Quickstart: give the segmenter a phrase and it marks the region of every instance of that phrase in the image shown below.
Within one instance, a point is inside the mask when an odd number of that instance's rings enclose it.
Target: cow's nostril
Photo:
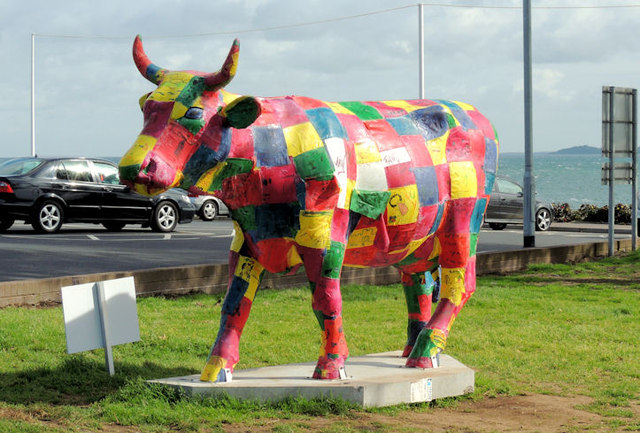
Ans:
[[[153,159],[151,159],[148,163],[143,172],[144,174],[148,174],[150,173],[152,174],[156,172],[157,170],[157,164],[155,160]]]

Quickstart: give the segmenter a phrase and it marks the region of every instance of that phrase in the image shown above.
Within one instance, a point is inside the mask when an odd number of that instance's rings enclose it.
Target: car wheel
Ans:
[[[504,223],[489,223],[490,228],[494,230],[503,230],[506,226],[506,224]]]
[[[199,213],[200,218],[205,221],[209,221],[214,220],[218,213],[218,208],[217,204],[214,199],[205,201],[200,210]]]
[[[537,211],[536,216],[535,222],[536,226],[536,230],[540,231],[544,231],[548,230],[551,224],[551,213],[547,208],[542,208]]]
[[[108,222],[103,222],[102,224],[108,231],[115,232],[121,231],[126,224],[126,223],[110,221]]]
[[[15,221],[15,219],[7,217],[3,217],[0,221],[0,233],[4,233],[5,232],[12,226]]]
[[[153,213],[151,224],[152,230],[160,232],[170,232],[174,230],[178,223],[178,211],[176,206],[171,201],[161,201],[156,207]]]
[[[64,213],[63,209],[59,202],[52,200],[46,200],[38,206],[32,223],[33,229],[40,233],[55,233],[60,229],[63,223]]]

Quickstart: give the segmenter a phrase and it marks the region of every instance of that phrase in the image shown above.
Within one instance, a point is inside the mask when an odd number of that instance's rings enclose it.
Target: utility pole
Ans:
[[[524,45],[523,49],[524,57],[524,120],[525,138],[524,142],[525,148],[524,157],[525,161],[524,182],[524,203],[523,226],[523,246],[526,248],[531,247],[535,247],[535,183],[533,173],[533,150],[532,127],[532,66],[531,43],[531,0],[523,0],[523,35]]]
[[[423,8],[424,4],[418,4],[419,12],[419,51],[419,99],[425,99],[424,78],[424,31]]]
[[[31,38],[31,156],[34,157],[36,156],[35,143],[35,33],[32,33]]]

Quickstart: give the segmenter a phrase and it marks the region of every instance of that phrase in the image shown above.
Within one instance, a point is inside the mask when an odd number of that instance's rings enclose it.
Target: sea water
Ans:
[[[601,184],[601,167],[605,160],[599,155],[570,155],[550,153],[535,153],[533,160],[533,171],[535,182],[535,188],[538,199],[553,203],[568,203],[573,210],[577,209],[582,204],[592,204],[598,206],[608,205],[609,199],[609,186]],[[498,174],[510,177],[519,183],[523,185],[524,167],[524,154],[506,153],[499,156]],[[615,184],[614,189],[614,203],[631,204],[632,194],[631,184]]]

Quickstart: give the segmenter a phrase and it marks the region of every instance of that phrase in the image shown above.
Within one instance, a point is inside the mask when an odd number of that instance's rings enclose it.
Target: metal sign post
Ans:
[[[614,253],[614,228],[615,218],[614,183],[632,183],[631,213],[632,217],[632,249],[636,250],[637,234],[637,115],[637,89],[602,86],[602,123],[603,127],[602,154],[609,159],[602,165],[602,184],[609,186],[609,221],[608,252],[611,257]],[[627,160],[616,163],[615,157],[620,157]]]
[[[113,346],[140,340],[136,301],[134,278],[129,277],[119,279],[62,287],[61,289],[65,327],[67,339],[67,350],[68,354],[101,348],[105,349],[105,362],[108,373],[114,376],[114,366],[112,350]]]

